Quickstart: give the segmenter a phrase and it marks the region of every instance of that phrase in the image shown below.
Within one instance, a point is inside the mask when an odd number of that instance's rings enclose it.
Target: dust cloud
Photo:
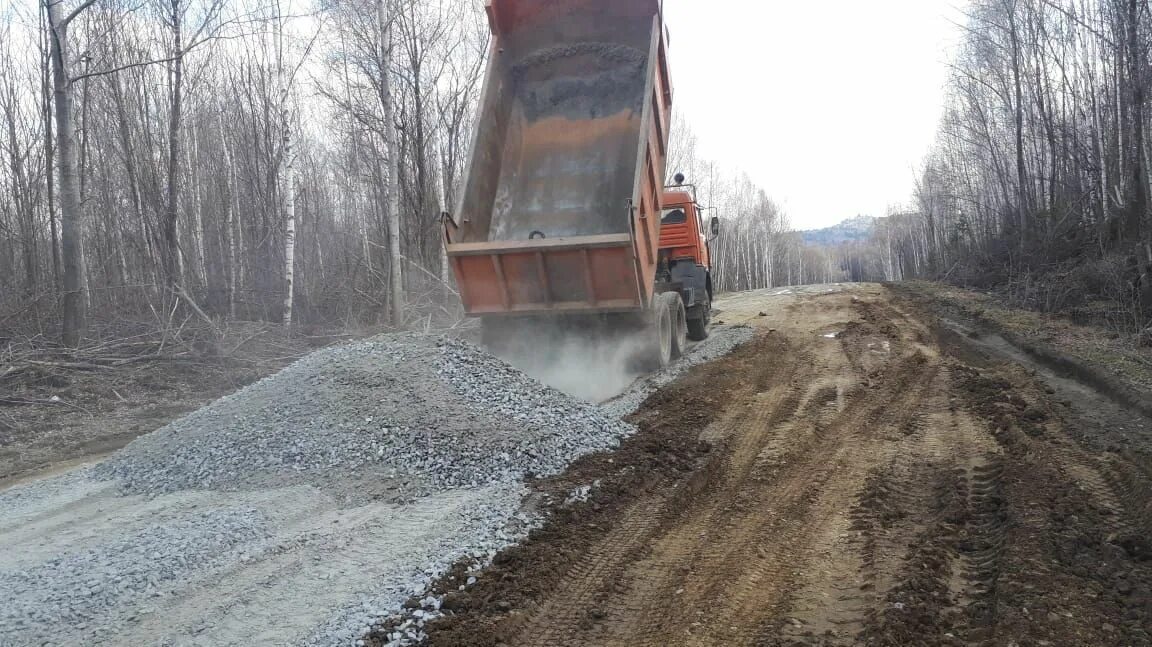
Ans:
[[[643,338],[639,335],[613,335],[609,337],[597,338],[571,331],[554,331],[538,330],[524,334],[519,343],[500,346],[490,349],[498,356],[537,380],[567,394],[590,402],[599,403],[620,394],[642,374],[636,365],[635,357],[641,352]]]

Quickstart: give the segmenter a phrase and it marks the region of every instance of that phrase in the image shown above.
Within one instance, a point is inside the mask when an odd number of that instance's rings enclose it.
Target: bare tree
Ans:
[[[295,70],[289,68],[284,38],[283,12],[277,2],[277,14],[273,20],[274,29],[279,126],[282,138],[282,148],[280,154],[279,192],[282,196],[284,207],[285,234],[284,239],[284,284],[283,323],[287,328],[292,325],[294,298],[296,231],[296,196],[295,175],[296,153],[294,145],[294,110],[292,104],[292,77]]]
[[[58,315],[65,342],[81,344],[89,317],[102,328],[121,317],[178,329],[183,318],[221,318],[341,326],[454,322],[461,312],[441,244],[439,213],[455,209],[490,37],[481,3],[452,0],[324,0],[315,4],[242,0],[43,0],[44,25],[0,17],[4,45],[43,43],[43,67],[32,48],[0,61],[0,327],[14,325],[4,314],[39,307],[48,318]],[[785,233],[787,222],[751,182],[692,152],[680,165],[731,227],[716,248],[729,283],[749,286],[801,280],[820,264]],[[678,139],[694,141],[685,121],[677,120]]]
[[[53,102],[55,113],[61,219],[61,240],[63,275],[63,294],[61,340],[67,346],[76,347],[83,336],[87,326],[88,291],[83,233],[83,216],[80,195],[76,129],[73,122],[73,96],[68,28],[80,14],[91,6],[95,0],[85,0],[66,14],[61,0],[43,0],[47,12],[52,72]]]
[[[391,284],[391,307],[392,323],[397,326],[404,325],[404,294],[403,267],[400,244],[399,171],[399,153],[391,76],[393,45],[393,24],[386,9],[386,0],[376,0],[379,47],[378,61],[379,79],[379,96],[382,115],[387,164],[384,175],[386,184],[382,189],[386,195],[385,218],[388,223],[389,256]]]

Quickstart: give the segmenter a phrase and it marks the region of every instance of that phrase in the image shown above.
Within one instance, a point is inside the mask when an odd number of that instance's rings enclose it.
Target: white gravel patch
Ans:
[[[140,526],[119,527],[116,532],[92,536],[90,540],[48,557],[40,547],[36,552],[48,558],[26,568],[9,569],[9,559],[0,564],[0,589],[10,593],[0,610],[0,631],[19,637],[49,639],[51,627],[98,642],[108,638],[118,623],[123,621],[145,600],[173,592],[193,573],[214,569],[237,559],[238,547],[269,537],[268,520],[252,508],[218,508],[214,509],[166,511]]]
[[[253,492],[181,492],[152,497],[124,496],[97,480],[69,478],[65,488],[56,488],[55,504],[22,495],[24,524],[6,524],[0,531],[0,645],[82,644],[89,645],[353,645],[365,632],[399,610],[405,599],[426,589],[433,579],[461,558],[487,559],[528,532],[536,522],[521,512],[524,485],[511,484],[465,489],[431,495],[407,506],[379,502],[343,508],[330,495],[311,486]]]

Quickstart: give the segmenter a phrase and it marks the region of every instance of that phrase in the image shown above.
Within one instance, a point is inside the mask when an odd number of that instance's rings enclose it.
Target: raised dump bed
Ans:
[[[467,314],[478,316],[621,312],[647,310],[653,305],[663,184],[671,100],[660,0],[488,0],[487,11],[493,39],[466,182],[457,212],[445,222],[446,247]]]

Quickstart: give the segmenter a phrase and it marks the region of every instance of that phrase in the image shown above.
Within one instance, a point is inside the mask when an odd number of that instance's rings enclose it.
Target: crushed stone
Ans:
[[[237,547],[267,537],[269,533],[265,519],[254,509],[222,508],[175,515],[160,515],[145,525],[47,559],[27,568],[8,569],[0,567],[0,590],[6,591],[7,600],[0,607],[0,633],[47,635],[44,628],[61,625],[83,631],[92,640],[105,639],[110,630],[108,620],[117,616],[122,620],[143,602],[177,588],[192,573],[212,569],[225,562],[238,560]]]
[[[488,559],[529,532],[538,522],[520,509],[527,492],[523,484],[469,488],[426,497],[413,504],[372,503],[352,508],[339,508],[332,497],[311,486],[256,492],[180,492],[153,497],[123,496],[107,484],[84,475],[25,496],[0,498],[0,512],[14,512],[19,521],[0,518],[0,585],[6,593],[0,607],[0,645],[80,644],[93,645],[226,645],[257,644],[335,646],[352,644],[460,559]]]
[[[435,336],[400,334],[318,351],[277,373],[135,441],[93,470],[98,478],[117,479],[125,492],[154,495],[188,489],[244,490],[305,484],[334,489],[337,496],[353,502],[376,499],[404,501],[455,488],[521,481],[526,475],[552,475],[584,453],[611,448],[633,429],[612,414],[543,385],[468,342]]]

